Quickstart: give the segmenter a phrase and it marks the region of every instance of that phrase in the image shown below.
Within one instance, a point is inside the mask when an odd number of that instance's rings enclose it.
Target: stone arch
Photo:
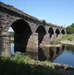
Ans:
[[[46,33],[46,31],[44,27],[43,26],[39,26],[36,31],[38,34],[38,42],[39,46],[41,42],[42,44],[42,41]]]
[[[26,50],[28,41],[32,33],[32,32],[29,25],[24,19],[19,19],[21,20],[15,20],[17,21],[13,22],[11,26],[14,31],[14,49],[16,53],[16,51],[25,52]]]
[[[61,33],[64,34],[65,34],[64,28],[62,31],[61,29]]]
[[[60,30],[58,29],[56,29],[55,34],[56,32],[56,36],[57,38],[60,33]]]
[[[49,35],[50,33],[50,38],[52,38],[52,36],[54,33],[54,31],[52,27],[50,27],[48,31]]]

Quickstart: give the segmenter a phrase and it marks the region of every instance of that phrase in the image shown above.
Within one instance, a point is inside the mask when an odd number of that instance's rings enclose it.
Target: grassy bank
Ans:
[[[62,35],[64,36],[60,39],[58,40],[63,41],[68,40],[69,41],[73,41],[74,39],[74,34],[65,34],[67,35]]]
[[[34,60],[30,58],[27,56],[26,56],[19,54],[15,54],[14,56],[10,57],[0,57],[0,75],[42,75],[40,74],[45,75],[61,75],[60,72],[53,70],[50,68],[56,66],[56,64],[50,63],[52,62],[44,61],[45,62],[42,61]],[[59,64],[58,64],[59,67],[61,65]]]
[[[63,35],[63,36],[61,39],[57,40],[63,44],[74,45],[74,34],[65,34],[67,35]]]

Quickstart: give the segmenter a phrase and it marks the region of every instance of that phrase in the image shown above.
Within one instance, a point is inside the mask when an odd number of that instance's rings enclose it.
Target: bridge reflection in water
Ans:
[[[57,59],[55,58],[62,54],[64,50],[64,46],[63,45],[59,47],[49,47],[43,48],[39,48],[38,55],[38,59],[43,61],[44,60],[49,60],[53,62],[53,60]]]
[[[31,58],[41,60],[39,61],[49,60],[53,62],[53,60],[54,60],[63,53],[64,49],[64,46],[62,45],[59,47],[41,47],[43,48],[39,47],[38,52],[27,52],[26,54],[28,54]],[[14,55],[14,43],[11,43],[11,54]],[[30,50],[28,51],[32,50],[30,51],[35,51],[30,48]]]
[[[74,66],[74,46],[70,45],[62,45],[59,47],[48,47],[44,48],[46,47],[42,48],[39,48],[37,53],[35,50],[37,49],[34,49],[34,50],[30,48],[28,51],[31,51],[26,53],[32,58],[35,59],[42,61],[48,60],[49,61],[62,64],[67,64],[73,66]],[[14,51],[14,43],[11,43],[11,53],[13,56],[15,52]],[[33,51],[33,52],[32,53],[32,51]]]

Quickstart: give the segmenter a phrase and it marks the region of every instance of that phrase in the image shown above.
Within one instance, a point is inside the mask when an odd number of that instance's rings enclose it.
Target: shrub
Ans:
[[[68,38],[69,41],[72,41],[72,38]]]
[[[44,20],[42,22],[44,26],[46,23],[46,21]]]

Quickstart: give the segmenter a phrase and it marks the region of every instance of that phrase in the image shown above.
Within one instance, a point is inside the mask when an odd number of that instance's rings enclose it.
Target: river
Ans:
[[[74,46],[70,45],[62,45],[62,47],[52,47],[48,48],[50,47],[46,48],[40,48],[38,51],[38,56],[39,60],[50,60],[50,61],[55,63],[66,64],[72,66],[74,66]],[[14,43],[11,43],[11,54],[14,55]]]

